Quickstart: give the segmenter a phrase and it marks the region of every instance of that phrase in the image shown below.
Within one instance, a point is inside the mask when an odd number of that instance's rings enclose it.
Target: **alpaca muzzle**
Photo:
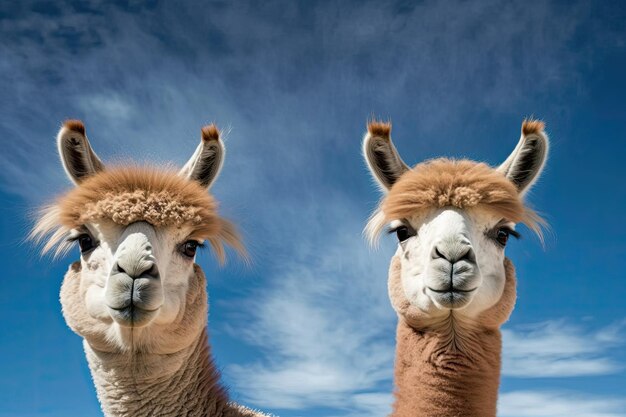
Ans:
[[[164,302],[163,288],[158,268],[152,253],[152,246],[144,233],[133,233],[128,236],[120,246],[118,250],[118,255],[107,280],[105,291],[105,300],[111,316],[118,324],[127,327],[141,327],[150,323]]]
[[[442,240],[434,245],[432,250],[427,281],[426,292],[437,306],[446,309],[456,309],[466,307],[471,301],[482,280],[471,243],[464,237]]]

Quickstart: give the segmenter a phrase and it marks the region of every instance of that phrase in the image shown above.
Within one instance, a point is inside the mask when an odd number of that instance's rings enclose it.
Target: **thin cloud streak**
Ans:
[[[389,412],[393,359],[394,329],[395,318],[387,299],[386,284],[386,260],[382,256],[371,257],[364,242],[351,238],[360,232],[360,224],[354,221],[334,223],[333,219],[349,219],[350,204],[345,201],[332,207],[309,205],[300,215],[304,218],[317,218],[320,213],[326,213],[326,220],[318,226],[326,232],[317,235],[303,231],[299,233],[291,259],[286,259],[271,275],[269,287],[241,301],[241,305],[249,305],[253,316],[245,318],[249,324],[243,332],[239,326],[230,331],[263,352],[263,359],[244,364],[234,364],[226,368],[227,375],[235,381],[234,385],[243,398],[256,406],[282,410],[305,410],[317,407],[331,408],[346,415],[376,415],[382,409]],[[300,217],[284,218],[283,223],[295,225],[301,223]],[[235,324],[240,318],[238,312],[233,312],[230,322]]]
[[[352,153],[365,118],[373,111],[410,121],[416,108],[420,114],[417,134],[448,126],[450,113],[460,116],[478,107],[506,110],[516,108],[525,101],[529,91],[546,91],[575,77],[568,69],[574,63],[589,61],[587,49],[573,53],[560,47],[572,37],[585,12],[585,6],[569,7],[548,24],[539,24],[553,14],[555,6],[538,2],[532,14],[520,12],[528,6],[497,7],[495,2],[467,3],[428,2],[410,7],[364,3],[358,8],[319,3],[308,7],[269,2],[250,13],[241,13],[240,7],[215,7],[207,17],[193,4],[162,5],[140,9],[145,18],[138,20],[134,12],[95,2],[80,10],[62,6],[53,20],[42,14],[30,13],[3,22],[7,40],[0,48],[0,73],[7,99],[0,109],[0,131],[15,140],[8,143],[9,153],[18,152],[23,143],[36,142],[51,152],[32,152],[28,161],[4,160],[9,169],[1,173],[4,188],[36,203],[65,183],[52,152],[54,131],[64,117],[83,117],[103,155],[121,156],[149,154],[151,158],[183,161],[186,155],[180,141],[191,145],[201,124],[214,120],[233,127],[233,138],[243,145],[235,148],[239,167],[252,163],[246,178],[262,177],[257,161],[262,158],[285,172],[273,178],[280,182],[304,165],[321,166],[328,147]],[[541,60],[526,59],[521,66],[509,46],[522,39],[525,49],[541,52]],[[47,184],[31,175],[9,176],[30,167],[49,173]],[[499,15],[486,26],[476,27],[470,22],[482,20],[496,9]],[[410,96],[411,107],[392,104]],[[37,27],[41,35],[27,35],[31,27]],[[11,131],[16,120],[28,121]],[[111,20],[116,21],[117,32],[109,29]],[[163,39],[162,28],[167,28],[167,43]],[[485,56],[496,59],[487,67]],[[361,114],[356,121],[344,116]],[[295,25],[296,17],[307,23]],[[465,99],[458,101],[459,90]]]
[[[626,322],[622,321],[597,330],[587,331],[579,326],[573,325],[563,320],[558,320],[517,327],[513,329],[503,329],[503,336],[504,353],[503,358],[503,375],[509,377],[543,378],[552,377],[568,377],[602,375],[619,373],[624,369],[623,365],[610,357],[612,350],[619,346],[623,346],[626,341],[625,331]]]
[[[502,6],[497,2],[424,2],[419,4],[368,2],[344,7],[343,3],[243,3],[204,7],[191,3],[163,3],[131,11],[100,2],[87,3],[81,11],[66,3],[55,17],[30,12],[2,20],[3,41],[0,45],[0,83],[5,99],[0,102],[0,134],[6,151],[0,154],[0,187],[35,206],[69,185],[55,156],[54,135],[64,117],[84,118],[93,147],[105,161],[132,158],[157,163],[168,161],[182,164],[196,148],[200,125],[214,121],[221,127],[232,126],[224,170],[213,191],[223,204],[223,212],[245,225],[263,289],[241,300],[223,302],[237,306],[228,323],[211,323],[211,329],[230,329],[230,335],[261,352],[257,357],[240,356],[224,367],[239,396],[259,406],[286,410],[283,417],[318,407],[329,407],[328,415],[363,417],[386,415],[391,403],[395,315],[387,300],[386,280],[390,246],[372,254],[359,234],[377,195],[353,191],[369,181],[358,152],[366,116],[392,117],[406,137],[397,143],[411,164],[434,150],[433,143],[447,136],[450,151],[468,140],[468,132],[490,121],[479,109],[488,109],[494,118],[521,118],[531,100],[547,96],[554,111],[569,112],[569,94],[586,94],[580,75],[599,52],[614,41],[607,30],[596,31],[587,19],[591,2],[563,5],[547,2]],[[592,331],[562,322],[546,322],[504,330],[504,377],[525,378],[608,374],[611,366],[622,369],[610,350],[624,341],[619,325]],[[575,408],[539,408],[543,401],[552,401],[560,407],[575,404],[589,416],[614,417],[620,403],[610,402],[609,408],[587,408],[561,393],[504,393],[503,411],[532,413],[511,416],[543,416],[546,409],[575,416]],[[472,146],[491,149],[499,145],[477,133],[472,136]],[[581,27],[589,28],[584,44],[566,48],[579,37]],[[602,397],[580,397],[595,405]]]
[[[552,391],[539,391],[526,390],[500,394],[498,412],[499,417],[626,417],[626,400],[608,396],[598,395],[594,396],[576,392]]]
[[[286,254],[275,261],[279,266],[268,274],[269,286],[232,305],[247,305],[251,313],[243,316],[239,310],[232,311],[227,328],[231,335],[262,351],[261,357],[248,363],[233,364],[225,369],[240,397],[258,407],[278,410],[309,410],[321,407],[334,409],[341,416],[370,412],[373,406],[367,401],[375,401],[378,415],[385,415],[391,407],[395,315],[389,304],[386,286],[388,260],[394,243],[389,241],[375,254],[362,241],[353,238],[360,230],[361,223],[349,219],[351,214],[359,211],[352,202],[342,199],[341,195],[325,190],[324,195],[338,204],[328,207],[318,201],[309,201],[296,212],[288,209],[297,203],[289,199],[278,204],[283,217],[277,226],[279,235],[294,237],[277,245],[276,252]],[[565,320],[553,320],[503,329],[503,377],[565,377],[608,374],[621,372],[620,363],[612,357],[612,349],[624,343],[624,321],[619,321],[599,329],[591,330]],[[315,219],[319,227],[305,230],[301,226],[303,219]],[[503,398],[513,401],[517,398],[509,395]]]

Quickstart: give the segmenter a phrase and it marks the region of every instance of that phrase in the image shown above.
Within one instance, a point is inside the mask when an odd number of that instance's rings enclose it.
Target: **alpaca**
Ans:
[[[365,233],[373,245],[387,224],[400,242],[390,264],[388,284],[389,297],[398,316],[394,378],[395,385],[392,417],[495,416],[501,364],[501,335],[499,329],[512,312],[516,297],[516,279],[513,265],[503,253],[509,237],[520,237],[514,229],[515,223],[522,222],[541,237],[542,219],[523,203],[523,197],[540,175],[548,154],[548,139],[541,121],[528,120],[523,122],[520,142],[509,157],[497,168],[467,160],[435,159],[408,168],[391,142],[391,123],[370,122],[363,144],[363,153],[370,171],[385,195],[366,226]]]
[[[207,331],[208,302],[205,277],[200,267],[194,263],[197,248],[207,239],[221,263],[224,259],[224,244],[228,244],[241,253],[246,254],[233,225],[218,215],[216,202],[207,191],[220,172],[225,151],[218,129],[213,125],[203,127],[201,142],[194,154],[180,172],[139,166],[105,167],[92,149],[81,121],[69,120],[60,130],[57,141],[63,167],[76,186],[43,210],[31,234],[36,241],[47,240],[43,248],[44,253],[56,248],[56,254],[63,253],[76,241],[81,249],[80,261],[72,263],[64,278],[60,296],[64,318],[71,329],[82,337],[85,352],[102,410],[106,416],[172,416],[261,417],[266,415],[231,402],[212,358]]]

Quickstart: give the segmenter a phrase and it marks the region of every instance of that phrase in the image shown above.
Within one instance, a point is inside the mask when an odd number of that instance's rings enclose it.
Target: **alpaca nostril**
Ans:
[[[437,244],[439,245],[434,245],[433,248],[431,256],[433,260],[440,259],[445,260],[450,263],[454,263],[454,261],[450,255],[449,247],[448,249],[445,245],[446,244]]]
[[[461,248],[457,247],[447,248],[449,249],[445,250],[436,245],[433,248],[432,259],[444,259],[453,264],[460,261],[464,260],[468,262],[475,262],[475,257],[474,252],[471,246],[463,244]]]
[[[469,246],[468,246],[466,251],[458,256],[457,259],[453,262],[457,262],[463,260],[464,260],[468,262],[474,262],[475,258],[473,249]]]
[[[152,266],[146,273],[148,275],[155,278],[159,276],[159,273],[158,268],[156,263],[153,263]]]
[[[156,263],[151,261],[147,262],[140,262],[126,262],[126,268],[121,266],[120,262],[117,262],[114,270],[118,273],[126,275],[133,279],[144,277],[148,277],[159,278],[159,271]]]

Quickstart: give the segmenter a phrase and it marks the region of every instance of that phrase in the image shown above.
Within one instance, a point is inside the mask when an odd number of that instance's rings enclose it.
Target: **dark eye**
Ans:
[[[402,242],[406,240],[410,237],[408,228],[405,226],[400,226],[400,227],[396,229],[396,231],[397,237],[400,242]]]
[[[402,243],[411,237],[417,235],[417,232],[410,226],[405,224],[401,224],[401,225],[395,228],[391,228],[388,232],[390,234],[395,233],[397,236],[399,242]]]
[[[82,234],[77,238],[81,253],[85,253],[88,252],[94,248],[95,246],[93,239],[87,234]]]
[[[399,242],[403,242],[405,241],[416,234],[413,230],[413,229],[403,225],[403,226],[398,227],[395,231]]]
[[[506,246],[507,243],[510,235],[510,231],[507,229],[500,228],[502,229],[498,229],[496,236],[496,240],[503,246]]]
[[[181,250],[184,255],[190,258],[193,258],[196,254],[199,244],[197,241],[193,240],[189,240],[183,244]]]

